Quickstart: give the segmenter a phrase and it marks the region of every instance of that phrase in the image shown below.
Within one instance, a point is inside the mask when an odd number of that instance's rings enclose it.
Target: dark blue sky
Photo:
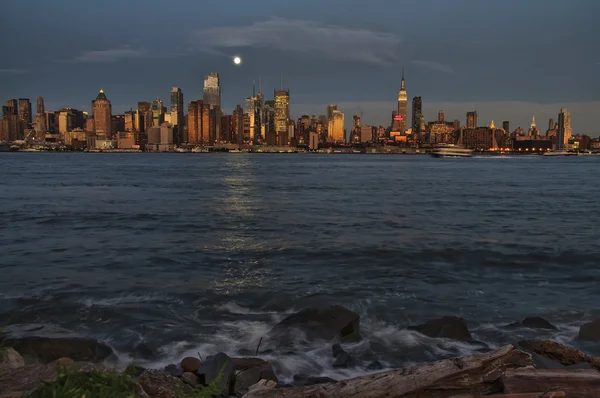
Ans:
[[[422,95],[426,119],[435,119],[438,109],[444,109],[448,119],[458,118],[464,123],[465,111],[477,109],[482,124],[510,119],[512,126],[528,126],[533,113],[544,130],[549,117],[556,117],[562,105],[572,112],[574,133],[600,134],[595,120],[600,111],[600,29],[595,20],[600,13],[600,0],[572,0],[568,2],[549,0],[304,0],[295,2],[278,0],[170,0],[104,0],[99,2],[77,1],[20,0],[3,2],[0,25],[3,39],[0,43],[0,99],[44,96],[50,109],[66,106],[88,109],[100,88],[104,89],[116,113],[135,106],[138,101],[160,97],[167,102],[171,86],[181,86],[186,102],[202,98],[203,75],[215,71],[221,74],[223,106],[227,112],[252,92],[252,81],[261,78],[263,90],[268,98],[283,76],[285,86],[291,89],[292,116],[297,117],[302,113],[325,113],[325,103],[337,103],[349,121],[360,105],[365,123],[388,125],[399,88],[401,68],[405,67],[408,96]],[[230,60],[235,53],[243,57],[243,64],[236,68]]]

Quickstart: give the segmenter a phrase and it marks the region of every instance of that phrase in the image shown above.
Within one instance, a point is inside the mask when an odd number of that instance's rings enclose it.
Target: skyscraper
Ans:
[[[420,96],[418,96],[413,98],[412,103],[412,117],[411,122],[412,132],[415,133],[419,131],[420,119],[422,115],[422,100]]]
[[[443,110],[439,110],[438,113],[438,117],[437,121],[440,123],[444,122],[445,118],[445,115]]]
[[[344,114],[338,110],[334,110],[328,124],[328,141],[332,142],[341,143],[345,142],[344,125]]]
[[[140,126],[139,130],[142,132],[148,132],[149,128],[152,127],[152,103],[143,101],[145,102],[138,102],[138,112],[140,120]]]
[[[510,133],[510,122],[508,121],[503,121],[502,128],[507,132],[505,133]]]
[[[219,73],[214,72],[205,76],[204,82],[203,99],[205,104],[210,105],[221,107],[221,100],[220,96],[221,92],[220,87],[220,82]]]
[[[44,99],[40,96],[37,100],[37,111],[36,115],[34,128],[36,132],[36,136],[39,141],[44,141],[45,137],[45,133],[48,129],[45,112]]]
[[[171,106],[170,110],[171,118],[171,122],[173,126],[173,139],[175,145],[179,145],[184,142],[184,105],[183,94],[181,89],[177,87],[172,87],[170,96]]]
[[[43,114],[45,113],[45,109],[43,97],[39,96],[37,99],[37,114]]]
[[[164,106],[162,101],[158,98],[153,101],[151,109],[152,111],[152,126],[155,127],[160,127],[161,125],[164,121]]]
[[[476,128],[477,126],[477,112],[475,111],[470,111],[472,112],[467,112],[467,117],[466,115],[467,120],[466,125],[467,128]]]
[[[239,105],[237,105],[233,112],[233,118],[232,125],[233,123],[232,129],[235,136],[232,137],[232,141],[238,144],[242,144],[244,139],[244,113],[243,108]]]
[[[265,138],[267,133],[275,132],[275,103],[273,100],[265,101],[263,108],[263,114],[262,118],[263,124],[265,131]]]
[[[218,107],[209,105],[202,100],[190,102],[188,109],[188,143],[192,144],[211,145],[219,139],[220,132],[217,128],[217,124],[220,125],[220,119],[217,123],[217,119],[221,117]]]
[[[10,99],[6,101],[6,110],[3,109],[3,116],[4,118],[7,114],[12,115],[18,115],[18,110],[19,108],[17,99]]]
[[[337,110],[337,105],[335,104],[329,104],[327,107],[327,120],[330,120],[332,117],[334,109],[335,110]]]
[[[24,123],[31,124],[32,122],[32,108],[31,101],[27,98],[21,98],[18,100],[19,110],[20,120],[26,122]]]
[[[111,103],[105,95],[103,90],[100,91],[96,99],[92,101],[92,109],[95,127],[96,134],[105,134],[107,138],[110,138],[112,134],[111,127],[111,120],[112,112]]]
[[[568,112],[566,108],[562,108],[558,116],[557,146],[557,149],[561,149],[565,147],[568,143],[569,139],[570,139],[572,134],[571,125],[571,116],[569,112]]]
[[[399,121],[398,126],[399,130],[402,134],[406,132],[406,127],[407,105],[407,93],[405,88],[404,69],[402,69],[402,74],[401,87],[398,96],[398,111],[397,115],[402,118]]]
[[[289,109],[290,95],[289,90],[275,90],[274,93],[275,128],[277,133],[286,132],[288,131],[288,126],[290,114],[289,113]]]

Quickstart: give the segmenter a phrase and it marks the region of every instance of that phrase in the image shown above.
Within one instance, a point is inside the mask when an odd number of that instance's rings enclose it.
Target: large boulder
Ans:
[[[220,377],[220,380],[218,388],[221,394],[222,395],[227,396],[232,389],[232,384],[235,374],[235,365],[232,359],[227,354],[220,352],[213,356],[208,356],[200,368],[197,372],[200,384],[207,386]]]
[[[508,325],[508,327],[524,327],[534,329],[541,329],[556,330],[555,326],[545,319],[541,317],[527,317],[521,322],[516,322]]]
[[[184,386],[182,381],[160,370],[148,370],[141,374],[138,380],[139,385],[140,385],[145,393],[152,397],[161,398],[176,398],[181,392]]]
[[[452,316],[447,316],[442,318],[428,321],[424,324],[409,326],[408,329],[413,330],[432,338],[444,338],[462,341],[472,341],[472,337],[470,333],[465,320],[461,318]]]
[[[23,357],[16,351],[12,347],[0,348],[0,370],[11,369],[18,368],[24,366],[25,364]]]
[[[114,354],[112,348],[107,345],[96,340],[75,334],[66,330],[48,325],[11,325],[6,327],[6,345],[11,346],[23,356],[27,359],[30,358],[37,362],[47,363],[65,357],[71,358],[75,361],[89,361],[98,362],[103,360]]]
[[[600,318],[591,322],[586,323],[581,326],[579,332],[578,337],[580,340],[597,342],[600,341]]]
[[[17,368],[0,370],[0,392],[4,393],[21,392],[27,393],[40,387],[46,382],[52,382],[56,380],[58,376],[56,367],[51,365],[32,364]]]
[[[354,361],[351,355],[346,352],[341,346],[340,344],[334,344],[332,347],[332,351],[334,359],[333,368],[346,368],[350,367],[354,365]]]
[[[593,368],[600,371],[600,358],[590,356],[574,348],[562,345],[554,341],[541,339],[533,339],[531,340],[524,340],[517,343],[517,347],[525,351],[531,352],[567,367],[584,368],[587,366],[581,364],[587,363]],[[538,367],[545,368],[558,368],[549,362],[541,360],[535,361],[536,357],[532,357]]]
[[[237,373],[235,377],[234,394],[239,397],[243,396],[249,389],[253,385],[257,383],[261,380],[269,380],[277,383],[278,379],[270,363],[263,361],[261,363],[257,363],[253,366],[247,367]]]
[[[202,366],[202,362],[200,359],[193,357],[186,357],[181,361],[180,366],[183,371],[183,372],[187,372],[196,373],[201,366]]]
[[[360,315],[340,305],[332,305],[323,307],[305,309],[289,316],[284,319],[269,332],[270,336],[284,341],[288,338],[292,337],[294,331],[300,331],[308,340],[312,340],[341,341],[339,342],[354,341],[360,339]]]

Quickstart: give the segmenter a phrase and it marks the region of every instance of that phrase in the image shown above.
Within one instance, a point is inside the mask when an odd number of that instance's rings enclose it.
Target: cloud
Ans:
[[[122,46],[124,47],[104,50],[84,51],[77,56],[64,62],[79,63],[107,63],[114,62],[125,59],[144,57],[148,55],[147,51],[134,49],[128,46]]]
[[[454,70],[450,67],[446,65],[444,65],[438,62],[434,61],[415,60],[411,63],[425,67],[432,70],[441,72],[446,73],[454,73]]]
[[[292,20],[281,18],[272,18],[268,20],[244,26],[215,27],[196,31],[192,36],[195,47],[203,51],[218,51],[219,49],[253,47],[268,48],[273,50],[293,52],[334,59],[384,65],[397,61],[399,57],[399,45],[403,42],[400,37],[387,33],[329,25],[322,25],[312,21]]]
[[[25,74],[29,72],[28,70],[24,69],[10,68],[6,68],[4,69],[0,68],[0,74]]]

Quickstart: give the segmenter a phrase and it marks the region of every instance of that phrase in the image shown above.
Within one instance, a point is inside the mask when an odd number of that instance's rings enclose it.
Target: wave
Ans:
[[[183,304],[182,300],[178,298],[162,294],[152,293],[148,294],[126,294],[121,296],[108,298],[82,298],[77,301],[87,307],[97,306],[110,307],[128,304],[146,303],[153,302],[162,302],[178,304]]]
[[[247,308],[240,305],[234,302],[228,302],[228,303],[217,306],[218,310],[232,314],[241,315],[288,315],[296,312],[296,309],[289,309],[283,312],[266,310],[259,310]]]

